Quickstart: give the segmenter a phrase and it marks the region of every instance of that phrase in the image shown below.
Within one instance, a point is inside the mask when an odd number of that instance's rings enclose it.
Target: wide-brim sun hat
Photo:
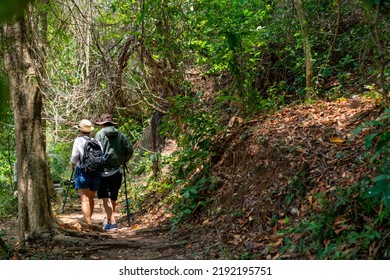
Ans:
[[[92,124],[89,120],[85,119],[82,119],[79,123],[79,124],[74,126],[74,128],[78,129],[79,131],[86,132],[88,133],[93,131],[94,129],[94,128]]]
[[[111,114],[105,114],[101,115],[100,119],[94,122],[99,125],[110,124],[117,125],[117,123],[113,121],[112,116]]]

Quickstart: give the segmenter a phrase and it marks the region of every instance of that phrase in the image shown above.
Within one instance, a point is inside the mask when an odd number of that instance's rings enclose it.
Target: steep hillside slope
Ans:
[[[207,258],[260,258],[264,259],[283,258],[316,258],[317,248],[304,250],[291,245],[298,242],[303,235],[292,230],[292,226],[297,226],[311,215],[333,205],[341,190],[349,190],[369,172],[368,160],[364,157],[364,136],[368,134],[367,130],[350,141],[348,139],[354,129],[364,122],[377,118],[382,111],[373,100],[357,97],[352,99],[343,99],[333,102],[318,102],[314,104],[286,108],[275,114],[263,116],[248,122],[240,122],[220,142],[222,154],[217,163],[213,168],[213,175],[219,178],[220,186],[216,191],[210,194],[209,203],[205,210],[188,223],[188,239],[197,239],[196,248],[188,248],[192,257]],[[328,236],[319,237],[318,242],[327,242],[332,245],[332,238],[349,228],[359,232],[359,226],[348,220],[347,214],[338,208],[339,213],[329,215],[327,225],[333,232]],[[332,249],[332,254],[341,253],[334,250],[345,250],[344,258],[369,258],[370,252],[358,250],[354,256],[348,250],[354,250],[347,246]],[[358,194],[351,191],[350,203],[355,205]],[[314,246],[309,239],[304,246]],[[378,242],[371,245],[379,251]],[[315,226],[321,231],[321,223]],[[283,230],[287,230],[287,234],[281,235]],[[388,238],[384,243],[389,244]],[[346,212],[351,211],[344,207]]]

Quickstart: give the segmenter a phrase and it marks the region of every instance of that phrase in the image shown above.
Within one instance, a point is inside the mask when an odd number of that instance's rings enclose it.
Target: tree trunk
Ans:
[[[309,41],[309,35],[307,21],[306,21],[301,0],[294,0],[294,4],[296,9],[300,24],[302,33],[302,35],[304,42],[303,49],[304,47],[305,59],[306,81],[306,88],[311,88],[313,85],[313,81],[312,60],[311,49]]]
[[[40,234],[50,232],[53,227],[54,217],[51,210],[48,185],[50,174],[49,176],[45,146],[44,128],[42,119],[43,95],[39,82],[39,70],[36,65],[43,66],[32,59],[31,41],[29,37],[32,33],[27,31],[26,21],[20,17],[15,22],[3,25],[4,67],[7,74],[14,115],[17,159],[17,171],[19,234],[19,240],[21,248],[25,247],[27,242],[30,238],[39,237]]]

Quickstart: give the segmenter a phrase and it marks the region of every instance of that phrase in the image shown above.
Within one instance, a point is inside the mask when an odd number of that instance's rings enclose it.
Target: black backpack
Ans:
[[[98,141],[92,138],[92,139],[86,136],[85,135],[86,142],[84,146],[84,153],[80,166],[83,171],[87,174],[96,174],[101,172],[103,164],[103,152],[101,147]]]

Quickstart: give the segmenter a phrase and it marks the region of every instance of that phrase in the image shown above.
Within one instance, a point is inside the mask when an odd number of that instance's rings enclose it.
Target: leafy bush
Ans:
[[[381,209],[378,213],[379,208],[377,203],[365,195],[367,189],[362,185],[356,185],[349,188],[341,187],[337,188],[336,193],[318,193],[315,199],[319,202],[318,206],[320,210],[316,211],[296,225],[286,230],[279,232],[280,235],[284,236],[286,245],[280,250],[282,254],[289,250],[303,258],[328,259],[353,259],[380,258],[389,257],[390,252],[385,242],[388,237],[389,224],[390,218],[390,208]],[[335,202],[330,198],[336,198]]]
[[[48,146],[49,156],[48,158],[50,171],[51,173],[51,177],[53,181],[59,181],[61,182],[69,178],[71,171],[70,158],[72,150],[72,143],[61,143],[49,142]]]
[[[367,122],[356,129],[353,134],[353,137],[364,129],[374,127],[376,130],[365,138],[365,146],[367,150],[369,150],[368,156],[372,165],[372,173],[375,177],[369,177],[363,182],[366,188],[365,197],[370,198],[376,202],[379,205],[383,204],[386,208],[390,208],[390,161],[389,157],[390,147],[390,109],[386,109],[382,117],[377,120]]]
[[[0,181],[0,217],[6,217],[10,215],[16,216],[18,210],[17,207],[17,198],[18,197],[14,196],[14,191],[8,187],[10,186],[4,183],[5,182]]]
[[[211,157],[215,151],[214,141],[220,130],[217,116],[204,108],[200,99],[200,93],[195,98],[188,96],[177,96],[174,100],[175,106],[173,110],[177,115],[181,116],[180,121],[182,125],[181,129],[177,123],[166,120],[164,124],[163,133],[168,133],[176,138],[178,145],[178,150],[172,154],[172,158],[170,163],[172,166],[172,181],[175,182],[175,187],[180,189],[177,201],[173,209],[175,215],[174,224],[178,223],[191,214],[205,206],[207,199],[205,194],[215,188],[215,182],[210,172],[211,162]]]

